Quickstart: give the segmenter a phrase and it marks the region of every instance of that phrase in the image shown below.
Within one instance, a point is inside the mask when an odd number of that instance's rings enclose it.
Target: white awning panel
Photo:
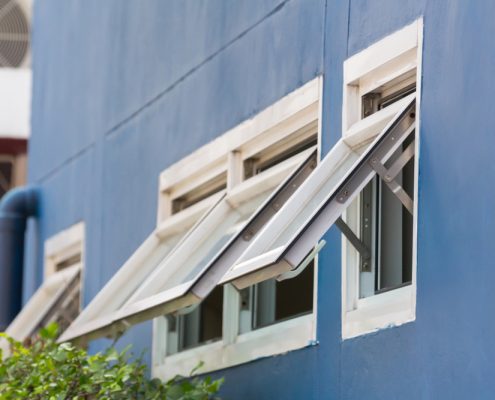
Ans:
[[[152,235],[143,244],[115,276],[102,290],[62,336],[60,341],[94,338],[107,335],[117,335],[132,325],[197,303],[206,297],[264,226],[310,174],[316,166],[316,151],[310,150],[295,156],[241,183],[227,195],[223,195],[198,223],[180,240],[173,236],[176,245],[170,251],[168,240],[164,244]]]
[[[400,169],[400,165],[410,154],[393,161],[392,166],[384,167],[415,129],[415,96],[411,95],[353,126],[316,168],[316,153],[298,155],[245,181],[219,200],[187,234],[177,234],[177,229],[163,242],[163,233],[149,237],[117,274],[62,336],[60,341],[97,338],[106,335],[115,336],[126,330],[131,325],[182,309],[201,301],[219,284],[230,282],[240,288],[274,277],[287,280],[296,273],[287,273],[307,264],[308,255],[314,256],[317,243],[327,230],[335,223],[351,202],[377,173],[382,177],[407,208],[412,212],[412,201],[395,180],[387,178],[386,173]],[[282,176],[288,177],[274,190],[275,182],[280,182]]]
[[[280,276],[288,271],[296,269],[311,251],[323,235],[337,220],[353,200],[373,177],[387,170],[384,165],[400,147],[406,138],[415,131],[415,95],[413,94],[394,105],[379,111],[376,115],[361,122],[352,132],[337,143],[307,180],[300,187],[250,245],[227,274],[222,279],[220,283],[233,282],[239,289],[267,279]],[[399,186],[392,189],[408,209],[412,210],[412,202]],[[381,132],[376,130],[381,126],[385,126]],[[395,110],[395,115],[390,113]]]
[[[47,278],[34,294],[9,326],[6,331],[8,335],[21,342],[34,335],[45,321],[53,319],[62,310],[58,310],[56,306],[66,296],[72,294],[71,286],[75,283],[79,283],[81,268],[81,264],[76,264],[54,274]]]

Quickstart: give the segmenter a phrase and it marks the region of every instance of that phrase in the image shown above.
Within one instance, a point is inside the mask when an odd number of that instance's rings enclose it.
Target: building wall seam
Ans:
[[[160,92],[128,116],[108,130],[105,134],[105,136],[112,136],[118,133],[120,129],[158,101],[201,68],[250,32],[260,25],[265,21],[282,10],[282,9],[290,0],[285,0],[280,3],[272,10],[259,20],[236,36],[207,57],[198,64],[187,71],[180,77],[166,88]]]

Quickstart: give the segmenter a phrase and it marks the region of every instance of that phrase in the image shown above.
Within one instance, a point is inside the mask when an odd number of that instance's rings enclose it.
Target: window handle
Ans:
[[[279,282],[284,281],[282,280],[292,279],[296,277],[301,274],[316,256],[323,247],[325,246],[326,242],[325,240],[320,240],[318,243],[302,262],[294,269],[286,272],[278,276],[276,279]]]

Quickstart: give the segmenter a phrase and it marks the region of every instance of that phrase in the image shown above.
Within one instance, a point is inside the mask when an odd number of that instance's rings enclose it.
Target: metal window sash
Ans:
[[[129,293],[136,301],[127,301],[122,307],[103,315],[93,313],[92,318],[77,319],[61,337],[58,341],[85,341],[103,336],[116,336],[120,334],[132,325],[188,307],[204,299],[215,287],[221,278],[234,263],[261,229],[278,211],[316,167],[316,150],[313,150],[293,172],[278,186],[268,198],[253,214],[244,226],[206,265],[194,278],[162,292],[152,294],[155,287],[153,280],[148,278],[136,291],[146,293],[150,290],[151,295],[140,299],[135,296],[136,292]],[[158,272],[165,271],[167,265],[183,259],[202,241],[209,232],[231,207],[228,202],[230,197],[224,196],[216,204],[200,222],[195,225],[152,274],[159,278]],[[101,291],[94,300],[102,296]]]
[[[261,281],[279,276],[297,267],[329,228],[335,223],[352,201],[377,173],[372,166],[372,161],[377,161],[382,165],[386,163],[403,142],[415,130],[415,96],[404,106],[400,110],[373,142],[369,144],[358,159],[340,181],[328,193],[324,201],[314,208],[310,217],[301,223],[294,235],[283,244],[273,249],[270,246],[289,224],[293,223],[297,216],[293,213],[300,209],[301,205],[307,204],[309,199],[322,185],[321,176],[327,176],[325,168],[332,163],[333,158],[337,164],[344,151],[352,152],[351,148],[343,143],[345,139],[341,140],[320,164],[313,174],[285,205],[283,210],[266,226],[262,232],[239,259],[234,267],[222,278],[220,283],[233,283],[237,288],[241,289]]]

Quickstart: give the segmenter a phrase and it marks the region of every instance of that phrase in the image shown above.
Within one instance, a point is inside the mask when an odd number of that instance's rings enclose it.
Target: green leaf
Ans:
[[[49,340],[54,340],[57,338],[59,329],[57,322],[53,322],[48,325],[40,330],[39,334],[42,339]]]
[[[40,331],[39,336],[31,346],[26,347],[1,332],[0,337],[6,339],[11,347],[9,357],[0,358],[0,399],[45,399],[54,400],[96,398],[103,400],[145,399],[150,400],[205,400],[214,399],[224,379],[213,381],[209,378],[188,378],[177,376],[165,383],[156,378],[149,379],[146,366],[142,362],[142,358],[130,362],[130,346],[120,352],[112,346],[104,352],[90,355],[85,350],[68,343],[58,344],[54,341],[58,333],[58,326],[51,324]],[[194,374],[204,363],[200,363],[190,374]]]

